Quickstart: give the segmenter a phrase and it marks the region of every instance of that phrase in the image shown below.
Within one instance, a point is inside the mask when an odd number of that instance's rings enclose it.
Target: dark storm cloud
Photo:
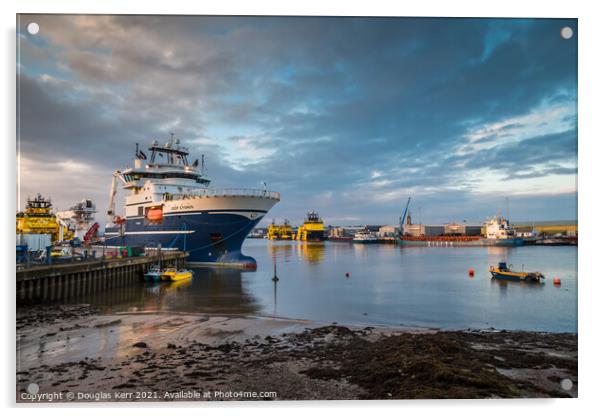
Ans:
[[[411,192],[422,194],[424,204],[471,204],[481,184],[472,174],[489,168],[502,178],[527,179],[553,175],[576,175],[576,146],[575,113],[559,112],[545,132],[538,134],[530,130],[523,116],[556,108],[574,108],[576,92],[576,39],[562,40],[559,29],[569,24],[577,34],[576,20],[481,19],[299,18],[147,16],[34,16],[41,28],[38,39],[22,32],[20,95],[21,147],[24,157],[39,158],[42,146],[46,162],[75,159],[89,165],[117,169],[130,162],[134,142],[147,143],[153,137],[165,138],[170,130],[188,142],[194,155],[207,154],[208,171],[218,186],[256,186],[264,180],[284,195],[272,214],[297,220],[311,203],[327,217],[357,217],[367,222],[382,221]],[[546,215],[566,217],[575,214],[560,203],[558,210],[549,207]],[[73,187],[106,186],[105,178],[93,184],[73,183]],[[21,16],[23,28],[33,18]],[[553,188],[545,198],[554,198]],[[377,209],[373,198],[381,198]],[[480,136],[470,141],[476,130]]]

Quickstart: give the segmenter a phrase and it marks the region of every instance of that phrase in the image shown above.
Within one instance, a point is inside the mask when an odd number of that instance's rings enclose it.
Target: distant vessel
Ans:
[[[96,207],[92,200],[85,199],[70,208],[69,210],[57,212],[56,215],[58,221],[69,226],[74,232],[74,237],[86,242],[92,239],[99,227],[98,223],[95,222],[94,215],[97,212]]]
[[[305,221],[303,225],[299,227],[297,232],[296,239],[301,241],[305,241],[316,242],[325,240],[325,235],[324,224],[322,220],[319,216],[317,212],[312,210],[307,213]]]
[[[498,214],[485,222],[485,238],[483,242],[485,245],[502,246],[519,246],[525,244],[522,238],[516,236],[516,232],[507,219]]]
[[[545,278],[543,274],[539,272],[518,272],[510,270],[505,262],[499,262],[498,267],[490,266],[490,272],[493,278],[504,280],[518,281],[522,281],[535,283],[539,283]]]
[[[284,219],[284,224],[280,225],[276,224],[274,220],[271,224],[270,224],[267,231],[267,235],[268,239],[273,240],[289,240],[293,239],[293,230],[288,220]]]
[[[376,243],[378,242],[378,238],[372,233],[366,230],[363,230],[356,233],[353,238],[353,242],[356,243],[368,244],[369,243]]]
[[[40,193],[34,199],[28,198],[25,211],[16,213],[16,234],[47,234],[51,236],[51,241],[54,242],[69,239],[71,239],[73,234],[66,224],[62,225],[52,211],[52,204],[50,198],[44,198]]]
[[[510,224],[508,220],[504,218],[500,215],[496,215],[485,222],[482,228],[484,235],[475,236],[465,235],[421,235],[417,236],[405,235],[398,236],[397,243],[406,246],[437,246],[448,247],[471,246],[520,246],[524,244],[523,238],[517,237],[515,230]]]
[[[241,254],[241,246],[247,235],[273,206],[280,200],[280,194],[263,189],[226,189],[209,187],[210,181],[204,174],[204,156],[199,170],[199,161],[188,163],[188,149],[180,145],[180,141],[172,136],[171,140],[161,146],[155,139],[148,149],[149,156],[136,148],[134,167],[114,173],[111,188],[105,237],[107,245],[122,245],[173,248],[188,251],[188,263],[192,265],[220,265],[250,268],[257,267],[254,258]],[[125,216],[117,216],[115,212],[115,199],[118,179],[130,194],[125,197]]]

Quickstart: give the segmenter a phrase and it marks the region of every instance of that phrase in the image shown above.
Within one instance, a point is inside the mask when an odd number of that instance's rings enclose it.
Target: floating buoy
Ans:
[[[350,275],[349,271],[348,273],[347,271],[345,274],[345,277],[349,277]]]
[[[473,268],[470,268],[468,271],[468,273],[470,277],[474,277],[475,271]]]
[[[557,286],[560,286],[561,285],[561,281],[560,278],[556,277],[553,280],[553,284]]]

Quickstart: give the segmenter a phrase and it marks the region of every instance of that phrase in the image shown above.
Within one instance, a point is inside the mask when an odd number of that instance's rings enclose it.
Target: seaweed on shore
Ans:
[[[501,336],[493,333],[439,332],[434,334],[403,334],[391,336],[372,342],[360,337],[355,337],[349,342],[328,344],[314,352],[318,358],[318,364],[302,372],[310,377],[321,379],[344,379],[363,388],[366,392],[362,399],[380,399],[384,398],[403,399],[522,397],[571,397],[561,390],[551,392],[526,381],[518,381],[501,374],[496,368],[545,368],[553,366],[566,369],[576,375],[576,360],[554,357],[547,354],[525,351],[522,343],[516,341],[527,336],[532,343],[540,334],[528,333],[506,333]],[[491,342],[494,337],[496,348],[486,349],[473,348],[476,342]],[[564,342],[563,334],[544,334],[555,341]]]

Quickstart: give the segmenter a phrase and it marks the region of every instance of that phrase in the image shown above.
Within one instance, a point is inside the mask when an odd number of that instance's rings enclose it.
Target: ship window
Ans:
[[[144,208],[142,207],[138,207],[138,216],[140,216],[144,215],[144,211],[143,213]]]

